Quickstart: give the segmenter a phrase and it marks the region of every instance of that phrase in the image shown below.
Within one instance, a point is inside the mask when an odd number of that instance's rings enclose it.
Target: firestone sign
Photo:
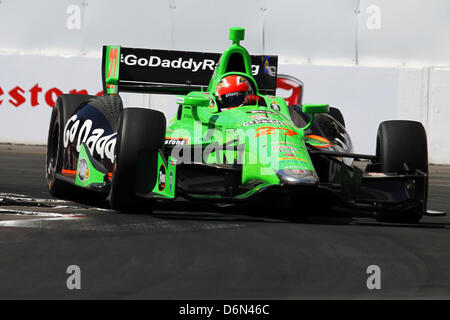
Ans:
[[[48,105],[49,107],[53,107],[57,98],[64,92],[56,87],[52,87],[48,89],[41,87],[38,82],[33,87],[29,88],[25,88],[24,86],[17,85],[10,89],[4,88],[0,85],[0,106],[10,105],[17,108],[23,105],[29,105],[32,107],[36,107],[44,103]],[[68,92],[74,94],[89,94],[86,89],[77,90],[79,89],[73,89]],[[101,95],[104,93],[101,91],[96,93],[96,95]]]

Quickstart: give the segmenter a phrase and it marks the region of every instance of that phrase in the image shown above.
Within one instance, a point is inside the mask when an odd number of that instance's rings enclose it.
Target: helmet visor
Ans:
[[[231,108],[241,106],[244,102],[246,95],[247,97],[247,92],[233,92],[222,95],[221,98],[223,104],[223,108]]]

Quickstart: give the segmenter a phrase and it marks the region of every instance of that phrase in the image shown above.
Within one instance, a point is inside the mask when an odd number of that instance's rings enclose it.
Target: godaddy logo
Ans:
[[[129,66],[154,67],[166,68],[191,70],[193,72],[203,71],[207,70],[214,71],[218,61],[211,59],[205,59],[197,61],[192,58],[184,59],[181,57],[174,59],[164,59],[160,57],[155,55],[151,55],[147,57],[139,57],[134,54],[129,54],[127,55],[121,55],[121,62]],[[260,66],[258,65],[252,65],[252,74],[255,75],[259,74]]]

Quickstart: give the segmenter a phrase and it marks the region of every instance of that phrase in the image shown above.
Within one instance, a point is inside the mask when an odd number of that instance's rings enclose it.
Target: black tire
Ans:
[[[404,172],[406,168],[411,171],[419,170],[428,175],[428,158],[427,139],[425,130],[422,124],[416,121],[399,120],[383,121],[379,127],[377,137],[377,149],[376,154],[381,167],[381,172],[388,173],[397,173]],[[423,189],[419,190],[418,194],[424,194],[423,205],[420,210],[413,210],[406,212],[399,213],[395,212],[380,212],[376,214],[377,220],[385,222],[393,222],[416,223],[422,218],[423,213],[426,209],[428,179],[426,179]]]
[[[151,211],[153,205],[152,201],[147,201],[143,202],[136,197],[136,192],[142,193],[146,193],[150,192],[156,182],[157,176],[158,149],[162,149],[164,143],[166,126],[166,120],[164,114],[156,110],[137,108],[125,108],[120,116],[116,147],[116,156],[112,183],[109,197],[110,207],[115,210],[120,211],[138,211],[142,210]]]
[[[121,114],[123,110],[123,105],[121,97],[119,95],[111,94],[106,94],[108,95],[97,96],[89,100],[89,104],[93,106],[101,112],[110,124],[114,132],[117,132],[119,123],[119,119]]]
[[[334,107],[329,107],[329,112],[328,114],[336,120],[345,128],[345,121],[343,116],[339,109]]]
[[[49,128],[46,159],[46,179],[50,193],[56,197],[67,197],[72,194],[73,189],[71,185],[57,179],[55,174],[62,171],[64,150],[63,141],[63,130],[67,121],[75,112],[78,107],[94,96],[87,95],[69,94],[64,94],[59,96],[52,111]]]

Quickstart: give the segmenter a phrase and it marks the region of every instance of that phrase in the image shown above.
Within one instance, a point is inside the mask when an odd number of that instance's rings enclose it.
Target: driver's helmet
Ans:
[[[238,75],[230,75],[221,79],[216,88],[215,94],[217,98],[218,104],[221,109],[227,109],[237,107],[243,105],[246,97],[253,94],[252,88],[249,82],[245,77]]]

